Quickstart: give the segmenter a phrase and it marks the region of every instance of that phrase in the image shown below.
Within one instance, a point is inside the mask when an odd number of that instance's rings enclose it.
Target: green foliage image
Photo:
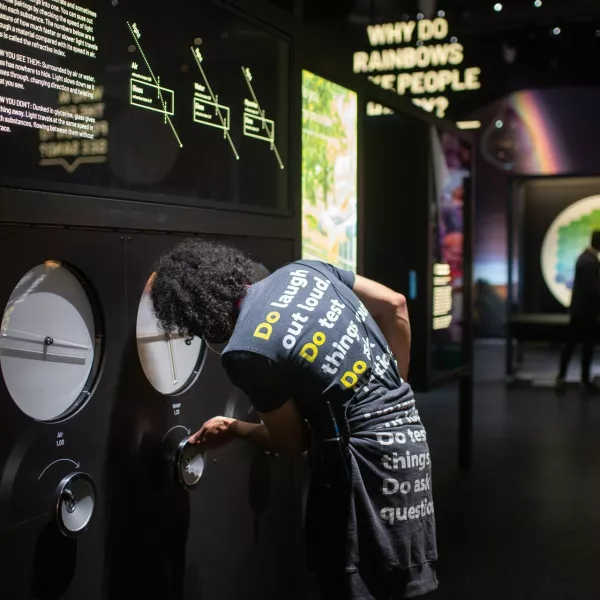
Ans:
[[[322,260],[353,271],[356,267],[356,94],[332,82],[305,71],[303,75],[302,132],[302,214],[303,258]]]
[[[305,72],[303,80],[303,102],[302,109],[303,147],[302,158],[303,186],[303,199],[315,205],[319,197],[326,200],[333,186],[335,155],[347,150],[347,136],[340,117],[335,106],[335,94],[345,94],[347,90],[309,72]]]

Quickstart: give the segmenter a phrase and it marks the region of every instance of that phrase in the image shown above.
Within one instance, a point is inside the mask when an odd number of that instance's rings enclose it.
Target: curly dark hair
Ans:
[[[254,262],[238,249],[215,242],[191,238],[180,243],[160,258],[155,266],[155,274],[150,290],[150,295],[155,315],[161,328],[167,333],[177,332],[185,336],[198,336],[210,342],[220,343],[229,339],[233,331],[238,304],[253,279]]]

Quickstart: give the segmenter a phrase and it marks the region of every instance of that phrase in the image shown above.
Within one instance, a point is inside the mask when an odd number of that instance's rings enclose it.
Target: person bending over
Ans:
[[[583,390],[589,392],[597,392],[598,389],[591,380],[591,366],[596,338],[598,330],[598,317],[600,313],[600,262],[598,256],[600,252],[600,231],[593,231],[590,246],[579,256],[576,263],[570,311],[570,321],[568,339],[561,355],[560,368],[556,383],[559,389],[564,388],[565,378],[572,355],[577,344],[581,344],[581,385]]]
[[[308,450],[312,476],[306,516],[306,535],[308,560],[326,600],[358,600],[410,598],[430,592],[438,586],[433,564],[437,559],[435,524],[431,485],[431,460],[426,435],[407,379],[410,353],[410,324],[404,296],[372,281],[318,261],[298,261],[284,266],[259,282],[253,283],[254,263],[238,249],[190,238],[160,258],[150,293],[157,320],[165,331],[201,337],[209,342],[227,343],[222,355],[222,363],[233,384],[245,392],[262,419],[261,425],[220,416],[209,420],[190,440],[214,448],[239,437],[265,450],[298,453]]]

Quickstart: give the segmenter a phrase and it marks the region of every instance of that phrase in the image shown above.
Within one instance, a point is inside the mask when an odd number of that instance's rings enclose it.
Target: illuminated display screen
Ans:
[[[464,199],[468,182],[471,176],[471,151],[469,146],[456,136],[431,128],[432,165],[433,173],[433,217],[432,298],[432,367],[434,371],[449,370],[462,365],[462,338],[463,316]]]
[[[206,2],[175,0],[167,5],[139,0],[115,3],[95,0],[1,0],[0,5],[0,149],[3,159],[1,184],[37,189],[63,189],[70,185],[74,191],[144,199],[185,204],[225,203],[285,210],[288,206],[289,43]]]
[[[552,223],[544,238],[541,254],[541,263],[543,278],[555,299],[565,307],[570,307],[575,273],[575,264],[580,254],[589,246],[593,231],[600,230],[600,195],[595,195],[580,200],[569,206],[558,215]]]
[[[302,88],[303,100],[302,123],[302,250],[303,258],[321,260],[351,271],[356,271],[357,257],[357,94],[351,91],[304,70]]]

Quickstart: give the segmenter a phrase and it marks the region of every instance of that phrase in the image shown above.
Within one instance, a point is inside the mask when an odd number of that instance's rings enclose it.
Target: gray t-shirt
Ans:
[[[411,387],[400,377],[395,359],[379,327],[352,289],[355,279],[353,274],[316,261],[299,261],[282,268],[250,288],[242,304],[234,332],[223,354],[223,364],[234,384],[244,390],[259,413],[275,410],[292,398],[311,427],[320,449],[313,464],[314,482],[307,523],[314,567],[326,560],[328,571],[337,552],[341,571],[364,578],[365,573],[377,573],[385,578],[398,569],[408,574],[404,592],[393,597],[410,597],[434,590],[438,583],[429,563],[437,559],[429,451]],[[330,440],[339,434],[345,439],[343,460],[337,449],[332,453]],[[350,597],[357,599],[369,598],[362,580]]]

